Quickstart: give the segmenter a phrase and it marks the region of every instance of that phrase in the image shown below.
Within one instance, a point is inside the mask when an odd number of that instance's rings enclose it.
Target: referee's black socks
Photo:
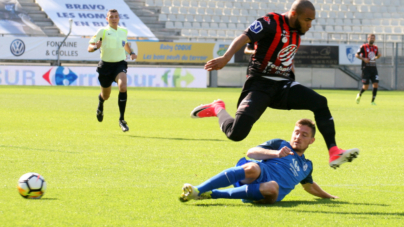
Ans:
[[[103,111],[103,106],[104,100],[101,95],[101,92],[98,97],[99,99],[99,101],[98,110]]]
[[[118,102],[120,113],[120,120],[124,120],[124,115],[126,107],[127,97],[127,92],[120,92],[118,96]]]

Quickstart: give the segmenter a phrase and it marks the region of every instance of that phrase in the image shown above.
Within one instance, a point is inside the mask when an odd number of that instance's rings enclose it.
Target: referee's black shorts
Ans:
[[[367,67],[362,70],[362,82],[364,85],[368,85],[370,82],[371,81],[373,83],[378,83],[379,81],[377,68],[375,67]]]
[[[98,80],[103,88],[107,88],[111,86],[113,82],[117,82],[115,80],[117,75],[122,72],[126,73],[127,71],[127,62],[123,60],[124,61],[116,62],[105,62],[101,60],[98,65],[97,70],[99,74]]]

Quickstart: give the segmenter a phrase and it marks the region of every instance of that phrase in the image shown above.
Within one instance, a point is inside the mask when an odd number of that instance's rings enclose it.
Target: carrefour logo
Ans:
[[[17,56],[21,56],[25,51],[25,45],[23,41],[19,39],[16,39],[12,41],[10,46],[10,50],[13,55],[19,57]]]
[[[72,71],[69,68],[60,66],[56,68],[53,68],[48,71],[42,76],[50,85],[67,86],[71,85],[73,83],[77,80],[78,76]]]
[[[165,85],[165,86],[169,86],[170,82],[169,81],[169,77],[173,78],[171,83],[172,87],[185,87],[187,86],[194,81],[195,78],[194,77],[188,70],[183,70],[186,72],[184,73],[181,68],[176,68],[171,76],[172,71],[171,69],[166,71],[162,76],[162,79]]]

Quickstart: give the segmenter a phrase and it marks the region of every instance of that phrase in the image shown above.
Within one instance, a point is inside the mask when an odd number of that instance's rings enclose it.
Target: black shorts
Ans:
[[[371,80],[372,82],[373,83],[378,83],[379,81],[377,68],[375,67],[371,67],[373,68],[366,68],[362,70],[362,82],[364,85],[368,85]]]
[[[297,83],[289,80],[276,81],[264,78],[257,76],[249,76],[243,87],[243,89],[238,101],[237,107],[238,107],[236,114],[248,115],[258,119],[268,106],[275,109],[289,109],[287,101],[288,95],[289,90],[292,83]]]
[[[98,65],[97,70],[99,74],[98,80],[103,88],[107,88],[111,86],[113,82],[117,82],[115,80],[117,75],[122,72],[126,73],[127,71],[127,63],[126,61],[114,62],[105,62],[101,60]]]

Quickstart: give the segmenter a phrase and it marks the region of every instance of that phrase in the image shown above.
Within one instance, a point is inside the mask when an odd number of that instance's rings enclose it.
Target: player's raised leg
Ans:
[[[111,92],[111,86],[105,88],[101,86],[101,92],[98,97],[99,101],[99,103],[97,109],[97,115],[96,113],[97,119],[100,122],[104,121],[103,120],[103,107],[104,101],[108,100],[109,97]]]
[[[330,157],[329,162],[330,167],[337,168],[342,164],[346,162],[350,162],[354,159],[359,155],[359,149],[355,148],[353,149],[345,150],[338,148],[335,138],[336,133],[335,129],[334,120],[328,107],[327,100],[325,97],[320,95],[311,89],[301,85],[295,85],[290,88],[288,99],[288,107],[292,109],[306,109],[311,110],[314,114],[316,123],[318,128],[320,132],[323,136],[327,146],[329,153]]]
[[[121,72],[117,75],[116,80],[118,84],[119,91],[118,100],[119,111],[120,111],[119,125],[121,128],[123,132],[129,131],[129,128],[126,121],[124,120],[124,116],[126,107],[127,99],[127,76],[125,72]]]
[[[368,80],[364,79],[361,81],[364,83],[360,91],[357,95],[356,99],[356,103],[359,104],[360,102],[361,97],[364,92],[368,89],[369,84],[366,84],[366,81]]]

